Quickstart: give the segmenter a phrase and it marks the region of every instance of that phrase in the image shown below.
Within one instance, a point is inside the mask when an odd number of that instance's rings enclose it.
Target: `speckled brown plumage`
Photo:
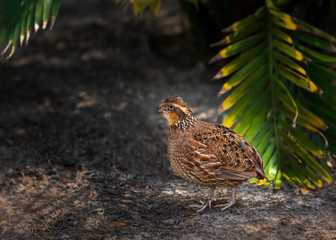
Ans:
[[[223,210],[235,204],[235,188],[243,182],[253,177],[261,179],[266,178],[261,157],[257,150],[241,136],[236,133],[232,130],[222,125],[201,121],[196,118],[187,104],[178,96],[173,96],[168,98],[159,106],[159,110],[167,118],[169,126],[168,135],[168,152],[172,169],[179,176],[189,181],[208,187],[212,189],[205,203],[198,211],[202,211],[207,207],[211,207],[211,202],[213,198],[213,189],[217,187],[228,187],[232,188],[232,194],[231,201],[224,206]]]

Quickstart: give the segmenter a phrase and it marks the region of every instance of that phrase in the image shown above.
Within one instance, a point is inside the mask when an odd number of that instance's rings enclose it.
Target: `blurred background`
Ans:
[[[39,31],[31,39],[28,47],[19,48],[9,60],[0,59],[0,239],[60,239],[165,238],[221,237],[230,232],[232,239],[252,239],[257,231],[259,239],[272,236],[276,239],[286,237],[289,230],[294,236],[321,237],[336,237],[336,223],[335,186],[303,196],[296,191],[285,188],[286,193],[270,196],[262,188],[252,187],[247,183],[242,187],[244,194],[238,196],[242,210],[225,213],[215,211],[195,216],[185,211],[192,202],[205,196],[202,188],[185,183],[171,174],[167,152],[167,128],[165,120],[157,114],[156,107],[168,96],[177,94],[183,97],[200,119],[221,122],[223,116],[218,116],[217,110],[223,99],[216,97],[224,81],[210,81],[220,68],[218,64],[208,65],[208,60],[220,50],[209,46],[223,37],[221,29],[254,12],[265,2],[244,0],[232,1],[199,1],[198,10],[190,1],[164,0],[156,18],[150,10],[145,11],[142,17],[135,16],[132,5],[126,0],[116,5],[112,0],[63,1],[53,31]],[[333,1],[286,1],[281,9],[335,35],[336,7]],[[304,218],[297,217],[308,210],[314,213]],[[289,213],[293,214],[292,220],[285,219]],[[323,219],[315,219],[314,215],[322,215]]]

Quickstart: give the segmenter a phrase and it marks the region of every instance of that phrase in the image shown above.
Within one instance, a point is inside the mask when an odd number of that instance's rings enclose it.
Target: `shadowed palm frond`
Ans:
[[[50,20],[50,28],[52,28],[59,10],[60,0],[2,0],[0,3],[0,45],[1,55],[6,55],[7,58],[11,57],[17,47],[28,43],[31,34],[37,32],[41,28],[45,30]]]
[[[319,29],[278,10],[270,1],[266,1],[266,6],[259,9],[255,14],[237,22],[223,30],[230,34],[212,46],[223,46],[222,50],[210,60],[210,63],[223,59],[229,60],[213,79],[227,78],[219,94],[228,93],[221,106],[223,111],[229,110],[223,124],[234,129],[238,133],[242,135],[255,146],[263,157],[265,170],[269,179],[274,180],[274,189],[280,188],[283,179],[293,186],[300,185],[314,189],[323,186],[322,178],[327,182],[332,182],[326,163],[329,157],[329,152],[335,153],[336,147],[336,102],[335,98],[336,86],[336,74],[327,68],[336,62],[336,58],[325,53],[335,53],[335,38]],[[270,184],[263,180],[258,183],[267,187]],[[250,181],[257,182],[257,178]]]
[[[139,15],[142,18],[144,12],[149,8],[155,16],[158,16],[158,14],[161,8],[162,2],[162,0],[128,0],[126,4],[130,4],[130,2],[133,6],[134,12],[135,15]],[[191,3],[197,8],[198,8],[198,0],[186,0]],[[118,4],[122,1],[120,0],[116,0],[116,4]]]

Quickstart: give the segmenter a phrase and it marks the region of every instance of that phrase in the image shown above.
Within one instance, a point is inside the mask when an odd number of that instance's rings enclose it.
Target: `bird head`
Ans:
[[[166,99],[159,107],[158,105],[159,112],[163,113],[164,117],[167,118],[169,126],[172,126],[178,123],[179,121],[187,119],[192,118],[194,117],[193,113],[187,104],[180,96],[171,96]]]

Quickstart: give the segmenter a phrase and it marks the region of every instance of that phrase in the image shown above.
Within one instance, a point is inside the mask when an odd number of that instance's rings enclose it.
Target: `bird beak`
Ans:
[[[162,112],[166,111],[166,107],[162,104],[158,106],[158,112],[162,113]]]

